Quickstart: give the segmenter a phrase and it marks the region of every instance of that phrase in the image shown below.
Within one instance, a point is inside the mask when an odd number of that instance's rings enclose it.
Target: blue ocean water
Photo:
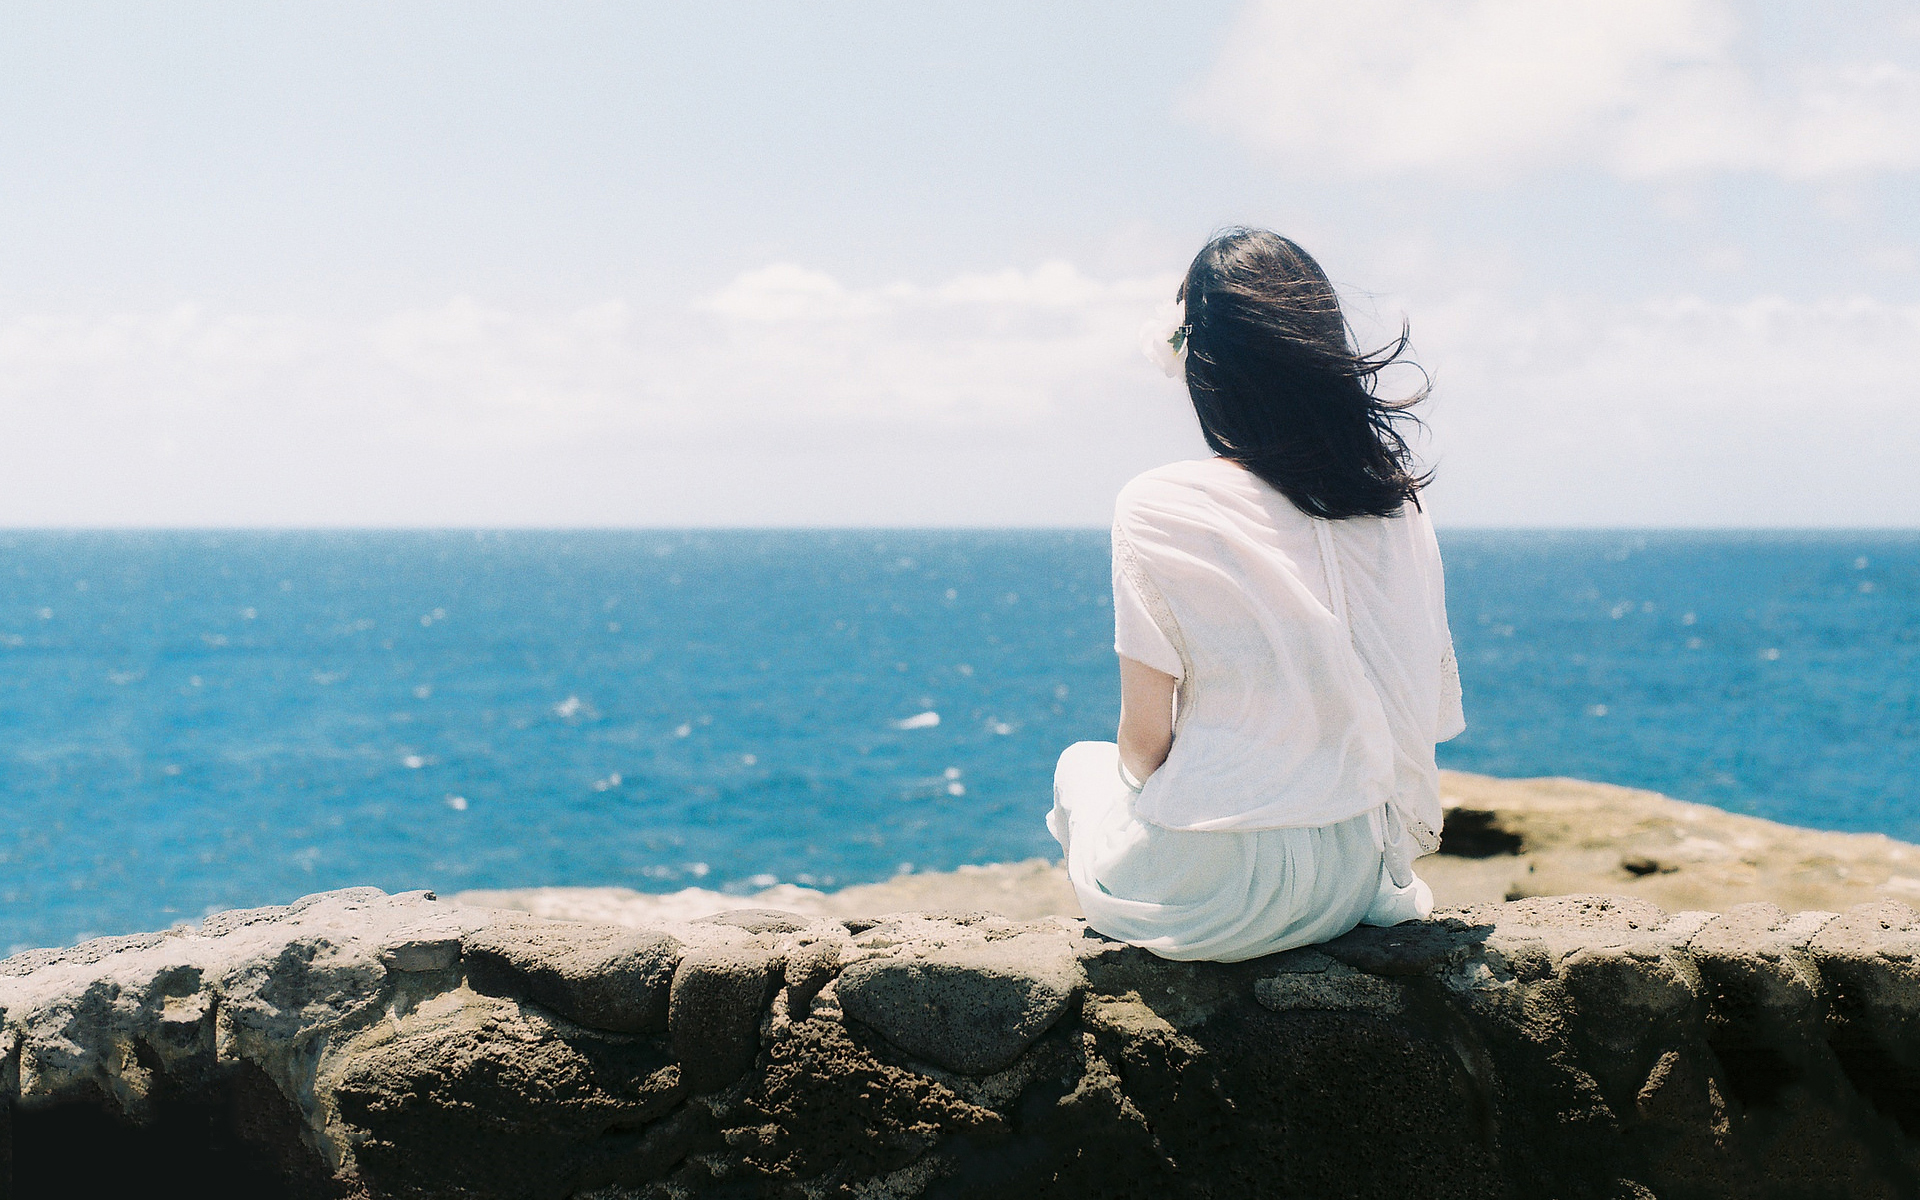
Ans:
[[[916,870],[1052,853],[1043,825],[1054,757],[1070,741],[1110,736],[1117,714],[1104,531],[871,532],[19,533],[0,535],[0,950],[146,928],[346,885],[442,889],[536,885],[756,888],[779,880],[830,887]],[[1628,783],[1794,823],[1920,837],[1920,533],[1453,533],[1442,535],[1470,729],[1441,751],[1444,765],[1505,775],[1565,774]]]

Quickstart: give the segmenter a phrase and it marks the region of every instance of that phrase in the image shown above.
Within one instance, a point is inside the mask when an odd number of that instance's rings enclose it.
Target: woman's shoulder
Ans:
[[[1194,470],[1195,462],[1175,462],[1156,467],[1135,476],[1122,487],[1116,497],[1114,511],[1115,533],[1137,544],[1156,541],[1174,527],[1190,525],[1205,505],[1204,493]]]
[[[1178,461],[1150,469],[1135,476],[1121,488],[1116,499],[1116,519],[1152,512],[1169,505],[1182,506],[1202,500],[1232,481],[1232,476],[1245,474],[1243,469],[1222,459],[1211,459]]]

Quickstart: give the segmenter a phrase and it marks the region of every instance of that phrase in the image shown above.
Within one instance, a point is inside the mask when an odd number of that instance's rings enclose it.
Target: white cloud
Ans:
[[[710,397],[717,391],[766,414],[849,423],[1026,426],[1047,419],[1105,387],[1125,387],[1130,361],[1119,351],[1155,300],[1174,291],[1174,279],[1095,280],[1062,262],[1033,269],[964,275],[928,288],[903,282],[870,289],[847,289],[827,276],[792,266],[770,267],[744,275],[703,306],[727,319],[692,335],[710,340],[705,352],[726,358],[724,375],[685,381]]]
[[[815,320],[848,315],[862,304],[831,275],[795,264],[779,263],[742,274],[704,302],[704,307],[723,316],[752,321]]]
[[[1171,278],[1098,279],[1063,263],[935,281],[860,287],[797,266],[764,267],[690,304],[627,299],[561,312],[506,310],[467,299],[357,323],[178,310],[140,315],[18,319],[0,328],[0,524],[1100,524],[1117,484],[1145,466],[1202,452],[1182,395],[1138,353],[1138,324],[1172,288]],[[1439,517],[1466,523],[1803,524],[1920,522],[1910,464],[1920,458],[1909,373],[1920,356],[1920,308],[1861,298],[1804,301],[1764,296],[1733,305],[1686,297],[1619,303],[1473,293],[1380,299],[1381,316],[1411,312],[1419,359],[1434,371]]]
[[[1301,0],[1256,0],[1245,10],[1192,104],[1193,114],[1301,169],[1361,177],[1425,171],[1493,182],[1541,165],[1591,163],[1632,178],[1718,170],[1760,171],[1801,178],[1920,167],[1920,78],[1913,40],[1889,28],[1874,57],[1856,61],[1760,68],[1741,42],[1740,10],[1726,0],[1418,0],[1352,0],[1338,5]]]
[[[804,497],[738,489],[703,508],[693,501],[748,459],[776,472],[883,452],[901,462],[946,446],[981,479],[1012,445],[1029,457],[1072,456],[1074,439],[1121,437],[1100,421],[1118,411],[1165,412],[1158,437],[1178,428],[1179,398],[1138,357],[1138,322],[1174,285],[1172,278],[1099,280],[1058,263],[916,284],[853,288],[821,272],[783,263],[749,272],[690,305],[615,300],[568,312],[512,311],[467,298],[357,324],[204,312],[190,307],[149,314],[19,319],[0,326],[0,414],[11,434],[0,446],[0,523],[295,523],[464,521],[669,522],[855,521],[872,494],[826,472]],[[908,520],[969,520],[964,508],[921,495]],[[990,504],[975,519],[1048,520]],[[652,491],[634,492],[626,475],[646,471]]]
[[[1624,305],[1562,300],[1525,308],[1484,295],[1425,305],[1415,334],[1437,378],[1435,420],[1442,460],[1442,516],[1470,522],[1606,525],[1910,525],[1920,523],[1920,492],[1910,481],[1920,445],[1911,363],[1920,357],[1920,308],[1859,297],[1806,302],[1767,295],[1731,305],[1683,296]]]

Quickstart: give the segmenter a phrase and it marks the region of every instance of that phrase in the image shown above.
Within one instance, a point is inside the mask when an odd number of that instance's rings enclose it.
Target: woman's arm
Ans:
[[[1121,655],[1119,661],[1122,696],[1117,742],[1120,761],[1136,781],[1143,782],[1164,763],[1170,751],[1173,735],[1173,706],[1177,683],[1174,676]]]

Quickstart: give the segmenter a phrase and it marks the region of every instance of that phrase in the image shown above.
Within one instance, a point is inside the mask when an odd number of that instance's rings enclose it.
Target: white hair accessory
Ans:
[[[1163,303],[1156,311],[1155,316],[1142,327],[1142,350],[1169,378],[1184,379],[1192,326],[1186,322],[1183,302],[1176,300]]]

